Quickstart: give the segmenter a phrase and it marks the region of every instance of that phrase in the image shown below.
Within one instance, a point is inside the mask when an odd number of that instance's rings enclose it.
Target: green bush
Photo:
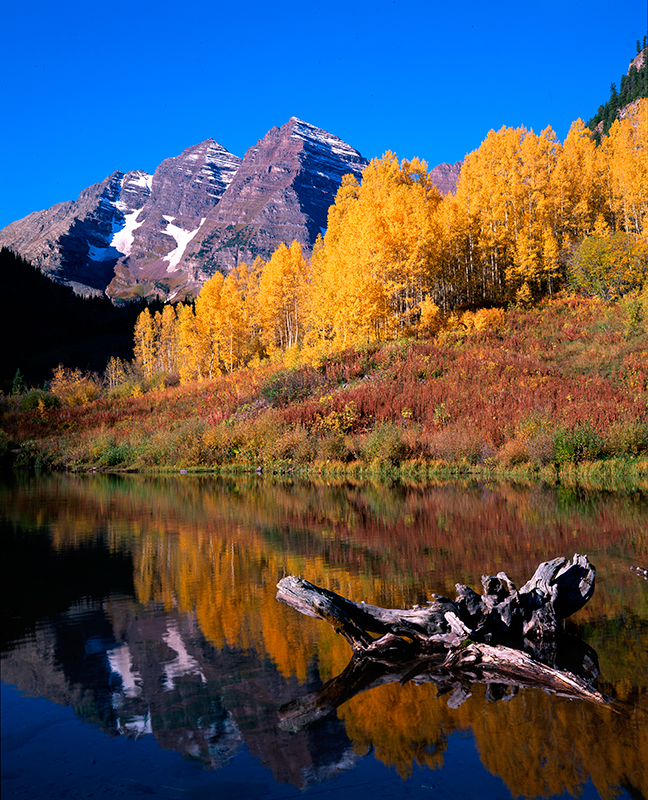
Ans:
[[[559,464],[576,463],[595,460],[603,451],[603,441],[590,425],[582,424],[570,429],[562,427],[557,430],[555,437],[555,461]]]
[[[376,426],[373,432],[366,437],[363,443],[363,458],[367,463],[384,466],[392,466],[400,463],[405,454],[405,447],[402,440],[401,431],[396,425],[390,422],[386,422]]]
[[[61,405],[59,398],[50,392],[37,389],[32,389],[23,394],[20,403],[22,410],[29,411],[38,409],[57,408]]]
[[[120,444],[115,444],[107,447],[101,456],[98,462],[98,466],[103,467],[114,467],[131,463],[133,459],[133,449],[130,444],[124,443]]]
[[[144,393],[144,389],[141,383],[137,381],[129,379],[120,384],[119,384],[108,390],[108,397],[112,399],[119,399],[132,397],[136,397]]]
[[[607,432],[605,439],[605,449],[608,454],[612,456],[629,455],[637,455],[648,453],[648,423],[633,420],[614,423]]]
[[[610,235],[591,235],[584,238],[575,249],[569,268],[569,285],[573,290],[585,292],[589,296],[599,296],[607,300],[619,298],[628,293],[642,288],[648,268],[648,244],[637,234],[618,232]]]

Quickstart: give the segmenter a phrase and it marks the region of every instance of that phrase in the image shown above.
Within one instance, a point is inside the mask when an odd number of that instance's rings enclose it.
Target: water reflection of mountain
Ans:
[[[442,764],[446,737],[454,731],[471,730],[486,768],[503,778],[513,794],[530,797],[579,790],[590,779],[603,795],[624,784],[639,796],[648,794],[648,734],[645,713],[648,697],[648,601],[644,585],[627,567],[646,560],[648,509],[634,498],[569,498],[549,491],[458,487],[428,488],[277,485],[249,482],[238,485],[204,478],[160,479],[50,476],[0,488],[0,507],[11,532],[11,559],[3,559],[3,586],[12,596],[4,606],[13,616],[10,640],[3,647],[3,678],[27,692],[72,705],[78,714],[112,733],[135,737],[150,731],[160,743],[216,768],[245,746],[280,779],[302,787],[352,765],[367,750],[405,776],[416,762],[434,769]],[[505,568],[515,580],[525,580],[540,559],[577,550],[588,552],[598,569],[596,595],[571,626],[599,651],[604,691],[628,703],[632,712],[622,716],[526,691],[503,703],[479,689],[454,709],[428,685],[386,685],[353,698],[321,725],[294,734],[280,729],[277,707],[315,689],[345,669],[350,654],[345,642],[315,620],[306,619],[275,600],[275,584],[287,572],[299,574],[351,597],[392,607],[418,602],[432,591],[451,592],[455,580],[478,586],[480,573]]]
[[[77,603],[66,612],[38,625],[35,632],[3,654],[2,675],[5,682],[14,684],[27,695],[38,696],[73,707],[79,716],[96,724],[110,734],[133,738],[152,733],[162,748],[177,751],[216,769],[229,761],[245,744],[257,759],[272,771],[276,780],[303,788],[311,783],[324,780],[353,765],[359,759],[345,733],[343,722],[334,720],[311,731],[296,735],[280,731],[277,707],[321,683],[316,675],[305,685],[285,678],[252,651],[212,648],[202,636],[192,615],[172,614],[150,617],[126,598],[114,598],[104,602]]]

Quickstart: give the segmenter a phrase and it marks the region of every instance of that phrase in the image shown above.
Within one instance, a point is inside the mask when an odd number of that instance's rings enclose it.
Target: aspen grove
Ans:
[[[462,312],[531,304],[564,288],[611,301],[644,288],[648,272],[648,98],[631,104],[625,117],[615,122],[599,146],[581,120],[575,121],[562,145],[550,127],[538,134],[523,127],[491,131],[478,149],[466,156],[455,194],[442,197],[432,182],[424,160],[400,161],[391,151],[368,164],[359,183],[353,176],[345,176],[328,214],[328,230],[317,241],[310,259],[305,257],[298,242],[280,246],[267,262],[259,257],[250,265],[242,263],[227,276],[217,273],[204,284],[195,302],[164,306],[163,312],[142,311],[135,327],[135,359],[147,379],[158,373],[178,373],[182,382],[209,379],[267,357],[283,359],[287,364],[312,361],[343,348],[405,337],[427,337]],[[478,318],[488,325],[488,313]]]

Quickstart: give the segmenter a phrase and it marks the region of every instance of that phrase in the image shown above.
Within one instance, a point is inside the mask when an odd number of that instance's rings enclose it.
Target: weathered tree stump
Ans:
[[[581,642],[583,652],[572,671],[556,667],[557,642],[563,620],[583,607],[594,592],[595,569],[584,555],[575,554],[571,561],[562,557],[540,564],[532,578],[518,590],[502,571],[496,576],[482,576],[483,594],[458,583],[456,600],[434,595],[425,607],[415,606],[410,609],[388,609],[353,601],[295,576],[284,577],[278,584],[277,598],[304,614],[325,620],[351,644],[354,655],[347,669],[320,690],[285,707],[283,717],[287,730],[300,727],[324,716],[354,694],[385,682],[423,680],[437,684],[439,692],[450,692],[449,704],[455,708],[471,693],[466,686],[475,681],[498,687],[535,687],[568,697],[603,703],[611,702],[594,688],[594,681],[598,675],[595,652]]]
[[[560,630],[561,621],[583,607],[594,592],[595,569],[584,555],[575,554],[571,562],[562,557],[540,564],[532,578],[519,591],[502,571],[496,576],[481,576],[484,593],[480,595],[469,587],[457,584],[457,596],[455,600],[435,595],[426,606],[409,609],[386,609],[350,600],[295,576],[284,577],[278,584],[277,598],[307,615],[320,618],[328,622],[348,640],[355,652],[378,656],[386,653],[428,649],[440,646],[449,648],[457,646],[467,639],[485,643],[508,642],[524,638],[539,641],[554,638]],[[381,636],[377,640],[371,633]]]

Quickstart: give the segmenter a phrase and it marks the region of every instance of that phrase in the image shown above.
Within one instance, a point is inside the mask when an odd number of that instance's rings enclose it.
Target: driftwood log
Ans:
[[[425,607],[415,606],[411,609],[386,609],[350,600],[295,576],[284,577],[278,584],[277,598],[307,615],[320,618],[328,622],[348,640],[355,652],[369,655],[399,650],[423,650],[439,646],[456,647],[467,639],[488,644],[497,644],[525,639],[539,641],[555,638],[560,629],[561,621],[583,607],[594,593],[595,571],[586,556],[575,554],[571,560],[560,557],[539,565],[533,577],[518,590],[503,571],[496,576],[482,576],[483,594],[479,594],[469,587],[458,584],[456,601],[435,594]]]
[[[419,680],[436,683],[438,691],[451,692],[451,704],[457,705],[470,694],[467,684],[478,682],[507,687],[538,687],[557,694],[602,703],[610,702],[593,687],[598,671],[596,653],[581,642],[586,654],[568,669],[561,669],[557,662],[558,641],[564,619],[582,608],[594,592],[595,569],[586,556],[575,554],[571,561],[562,557],[540,564],[532,578],[518,590],[502,571],[496,576],[482,576],[483,595],[464,585],[456,584],[456,600],[434,595],[425,607],[415,606],[410,609],[387,609],[348,599],[295,576],[284,577],[278,584],[277,598],[304,614],[325,620],[351,644],[354,654],[348,668],[318,692],[296,701],[283,709],[286,728],[299,727],[321,717],[354,694],[385,682]]]

